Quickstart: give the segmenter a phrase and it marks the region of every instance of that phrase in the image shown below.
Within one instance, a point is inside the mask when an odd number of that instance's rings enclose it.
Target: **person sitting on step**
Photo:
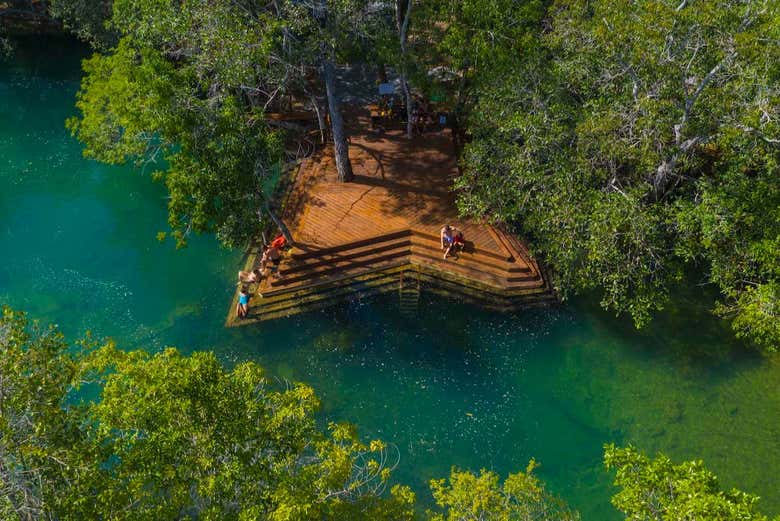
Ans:
[[[446,250],[443,258],[446,260],[449,255],[452,254],[457,258],[459,253],[462,252],[465,246],[465,241],[464,237],[463,232],[455,228],[452,228],[452,236],[451,240],[450,245]]]
[[[262,268],[256,268],[250,271],[238,271],[238,285],[243,284],[260,283],[262,279]]]
[[[453,237],[452,233],[453,229],[449,224],[445,224],[442,228],[440,232],[441,248],[443,250],[447,250],[451,246]]]
[[[281,253],[279,248],[275,246],[273,242],[266,246],[261,259],[260,269],[262,273],[267,275],[267,270],[274,272],[276,277],[279,277],[278,269],[281,262]]]
[[[280,233],[271,241],[270,245],[281,251],[288,245],[288,242],[284,235]]]

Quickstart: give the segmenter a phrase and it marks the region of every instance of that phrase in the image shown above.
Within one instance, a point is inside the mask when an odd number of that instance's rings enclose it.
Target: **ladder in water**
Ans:
[[[419,308],[420,290],[420,281],[415,272],[401,272],[399,282],[399,304],[402,316],[413,316],[417,314]]]

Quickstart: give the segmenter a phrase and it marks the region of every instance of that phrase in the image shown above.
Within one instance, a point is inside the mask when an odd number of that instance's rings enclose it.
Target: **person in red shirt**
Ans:
[[[465,244],[465,239],[462,231],[454,228],[453,227],[450,243],[445,252],[443,257],[446,261],[448,255],[452,254],[457,258],[459,253],[464,250]]]
[[[276,279],[280,277],[278,270],[281,262],[281,250],[275,246],[273,241],[272,243],[266,246],[261,258],[260,269],[264,276],[268,276],[268,271],[274,272]]]
[[[277,249],[277,250],[281,250],[287,245],[287,241],[285,237],[284,236],[280,234],[272,240],[270,246]]]

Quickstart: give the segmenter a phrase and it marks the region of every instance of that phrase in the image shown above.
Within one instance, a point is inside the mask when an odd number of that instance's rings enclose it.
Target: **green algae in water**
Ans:
[[[240,253],[222,250],[212,237],[195,237],[184,251],[156,241],[156,232],[166,227],[165,191],[142,172],[84,161],[79,145],[64,130],[63,119],[74,114],[73,103],[79,77],[79,61],[88,51],[66,40],[37,41],[20,47],[14,61],[0,66],[0,301],[31,312],[32,317],[59,324],[71,338],[91,329],[96,336],[112,336],[121,347],[155,350],[171,345],[187,350],[214,349],[227,364],[254,359],[266,367],[272,377],[311,383],[323,400],[322,419],[355,422],[366,437],[379,437],[397,444],[402,458],[395,479],[413,485],[428,502],[426,480],[447,475],[451,464],[476,470],[483,467],[506,473],[524,468],[531,456],[542,462],[541,477],[588,520],[620,519],[609,503],[611,477],[601,469],[601,447],[604,442],[633,443],[650,452],[663,450],[676,459],[702,458],[724,484],[760,494],[763,511],[780,514],[780,358],[759,358],[734,341],[729,331],[708,313],[709,296],[683,295],[677,308],[661,315],[646,331],[636,332],[628,320],[611,317],[587,299],[562,308],[498,315],[424,295],[417,317],[401,316],[395,295],[252,327],[225,330],[222,325],[242,261]]]

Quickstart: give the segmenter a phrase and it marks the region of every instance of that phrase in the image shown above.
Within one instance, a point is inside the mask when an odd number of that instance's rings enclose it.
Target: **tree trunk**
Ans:
[[[320,142],[323,146],[326,142],[326,122],[321,109],[318,98],[314,94],[310,94],[310,98],[314,108],[317,117],[319,130],[320,134]]]
[[[267,199],[264,199],[264,208],[266,212],[274,223],[279,229],[287,241],[288,244],[293,245],[294,241],[290,231],[286,225],[276,214],[270,207],[268,203]]]
[[[350,182],[354,177],[351,164],[348,153],[348,145],[342,117],[336,92],[336,82],[334,65],[329,58],[323,56],[322,63],[322,70],[325,82],[328,105],[331,123],[331,128],[334,145],[335,158],[339,181],[344,182]]]
[[[262,207],[281,232],[289,244],[294,244],[294,241],[289,229],[281,219],[276,214],[272,209],[267,196],[262,189],[262,181],[263,177],[259,174],[262,170],[259,162],[255,168],[255,173],[257,185],[257,192],[262,202]],[[262,210],[258,207],[256,211],[258,218],[262,222]]]
[[[407,117],[407,138],[412,140],[413,134],[413,102],[411,92],[405,76],[403,73],[401,76],[401,84],[404,92],[405,98]]]
[[[396,7],[396,17],[399,35],[402,62],[400,79],[405,98],[407,117],[407,137],[412,140],[413,134],[413,105],[411,93],[406,75],[406,46],[408,30],[413,0],[397,0]]]

